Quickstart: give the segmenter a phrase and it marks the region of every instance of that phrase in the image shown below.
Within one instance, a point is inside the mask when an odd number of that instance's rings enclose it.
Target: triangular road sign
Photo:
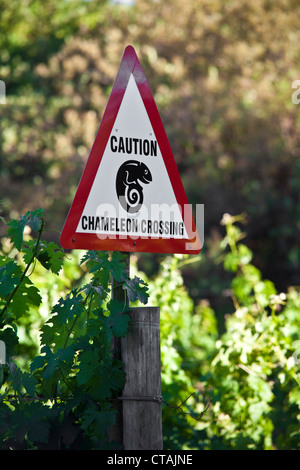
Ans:
[[[62,247],[70,249],[80,249],[137,252],[179,253],[195,254],[201,252],[201,243],[199,237],[173,155],[158,111],[141,65],[133,47],[127,46],[104,114],[76,193],[61,234],[60,240]]]

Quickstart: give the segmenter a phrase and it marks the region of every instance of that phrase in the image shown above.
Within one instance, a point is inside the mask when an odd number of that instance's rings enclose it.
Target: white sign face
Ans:
[[[149,118],[134,78],[131,74],[119,111],[87,200],[76,230],[77,233],[96,233],[101,239],[113,235],[135,238],[141,237],[152,238],[175,238],[184,239],[188,238],[180,207],[177,202],[164,161]]]

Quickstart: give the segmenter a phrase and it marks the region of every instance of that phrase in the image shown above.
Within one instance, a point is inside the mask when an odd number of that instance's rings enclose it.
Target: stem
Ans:
[[[5,305],[0,314],[0,318],[2,317],[8,308],[14,296],[18,289],[21,285],[31,265],[36,257],[38,250],[42,233],[43,232],[44,224],[44,220],[42,217],[41,222],[41,226],[38,232],[38,237],[36,245],[31,258],[25,269],[22,274],[21,279],[20,277],[20,282],[14,289],[9,296],[9,297]]]
[[[67,379],[62,371],[61,367],[59,365],[59,370],[62,377],[62,379],[68,389],[73,393],[75,392],[75,391],[69,382],[69,380]]]
[[[90,302],[89,300],[89,305],[87,310],[86,325],[86,335],[88,332],[88,326],[90,314],[92,303],[94,292],[91,288],[85,300],[85,305],[86,303],[88,298],[91,294]]]
[[[67,345],[69,339],[72,332],[79,317],[80,316],[76,315],[73,323],[71,327],[68,331],[68,334],[63,347],[65,349]]]
[[[202,255],[200,255],[196,256],[196,257],[185,260],[182,261],[178,263],[177,267],[180,268],[183,266],[200,261],[202,259]]]

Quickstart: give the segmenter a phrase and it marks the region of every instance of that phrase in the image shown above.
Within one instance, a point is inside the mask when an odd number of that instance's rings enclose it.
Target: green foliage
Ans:
[[[297,338],[300,324],[299,309],[299,297],[296,289],[291,289],[287,294],[277,293],[273,284],[267,280],[262,280],[260,271],[248,262],[252,258],[246,246],[237,243],[242,235],[236,224],[241,218],[225,215],[222,222],[226,227],[227,234],[223,246],[230,245],[230,252],[225,255],[224,265],[237,272],[232,282],[232,296],[236,311],[226,321],[226,332],[217,343],[218,351],[211,364],[211,370],[206,383],[211,389],[212,410],[215,417],[208,433],[211,438],[215,432],[214,446],[237,449],[299,449],[299,413],[300,401],[294,398],[298,395],[300,381],[299,370],[299,361],[296,361],[294,343]]]
[[[52,242],[43,242],[44,219],[42,211],[32,211],[7,225],[10,242],[3,240],[0,270],[1,329],[0,338],[6,345],[6,364],[1,367],[0,433],[2,449],[106,449],[116,445],[108,441],[108,430],[115,420],[113,401],[123,388],[125,378],[122,364],[111,352],[112,338],[126,335],[129,324],[128,301],[146,303],[149,294],[152,305],[161,306],[161,343],[164,447],[168,449],[299,449],[300,372],[299,367],[299,326],[300,297],[297,288],[290,288],[287,293],[278,293],[271,281],[264,279],[259,269],[252,264],[252,251],[240,241],[247,236],[239,229],[245,217],[225,215],[221,221],[227,232],[221,244],[223,265],[231,277],[231,298],[234,311],[226,316],[224,333],[220,337],[215,313],[205,298],[195,305],[184,284],[181,270],[192,262],[197,263],[199,259],[181,255],[166,257],[157,276],[151,279],[139,273],[134,265],[132,279],[127,278],[123,254],[91,251],[67,256]],[[116,287],[123,286],[127,300],[122,304],[112,296],[112,278]],[[32,232],[28,234],[27,224],[31,224]]]
[[[300,323],[300,301],[299,290],[291,287],[287,293],[278,293],[271,281],[263,279],[261,272],[252,263],[253,253],[241,240],[247,236],[239,227],[245,220],[245,215],[232,217],[226,213],[221,221],[227,232],[220,245],[224,267],[232,276],[230,296],[234,309],[225,319],[225,333],[219,336],[215,312],[205,298],[197,305],[193,304],[183,283],[181,269],[193,260],[184,256],[172,256],[162,263],[159,275],[153,279],[148,279],[151,303],[161,306],[162,393],[165,400],[171,406],[163,405],[163,428],[165,449],[204,449],[209,450],[226,449],[241,450],[252,449],[299,449],[300,367],[297,349]],[[172,408],[180,405],[190,394],[194,393],[179,411]]]
[[[243,235],[237,224],[243,221],[243,216],[232,217],[226,213],[222,221],[226,228],[226,236],[221,244],[223,249],[230,248],[224,255],[224,267],[235,273],[232,283],[232,296],[235,312],[226,318],[226,332],[216,343],[217,350],[208,371],[202,378],[204,386],[211,403],[210,413],[204,417],[202,427],[206,435],[201,447],[209,449],[299,449],[299,402],[300,368],[295,356],[295,341],[298,337],[300,324],[299,307],[299,293],[292,287],[287,294],[277,292],[272,282],[263,279],[259,270],[251,264],[252,254],[248,248],[239,242]]]
[[[214,314],[207,301],[202,301],[196,308],[184,284],[181,272],[182,267],[194,259],[184,255],[175,255],[166,258],[161,264],[159,274],[153,279],[147,278],[144,273],[140,274],[149,286],[149,303],[160,307],[161,351],[162,371],[161,369],[162,394],[164,401],[162,413],[163,419],[163,426],[164,448],[169,449],[193,448],[198,446],[199,433],[195,426],[203,410],[202,405],[203,395],[200,383],[200,376],[199,363],[203,371],[205,370],[204,359],[208,362],[210,356],[215,349],[215,343],[217,339],[217,326]],[[183,402],[181,409],[175,409]]]
[[[147,301],[147,286],[136,276],[130,280],[126,274],[124,256],[117,252],[87,252],[82,256],[80,270],[85,269],[83,279],[67,289],[56,301],[44,322],[40,321],[41,327],[38,347],[27,350],[27,360],[23,353],[27,343],[21,333],[26,324],[25,318],[41,306],[43,291],[36,287],[31,279],[35,278],[33,269],[42,271],[44,277],[55,276],[57,288],[63,276],[65,255],[61,249],[52,242],[47,243],[41,240],[44,227],[43,211],[36,210],[8,223],[8,236],[11,240],[9,256],[1,255],[0,289],[0,338],[6,345],[6,364],[1,367],[0,433],[1,439],[1,449],[104,449],[116,446],[108,440],[108,432],[115,419],[113,401],[123,388],[125,377],[121,361],[112,354],[111,346],[113,338],[125,336],[129,324],[128,301],[122,304],[112,297],[111,280],[122,286],[129,300]],[[38,232],[36,239],[23,235],[27,226]],[[55,286],[52,279],[49,288]],[[31,323],[29,330],[34,328]]]

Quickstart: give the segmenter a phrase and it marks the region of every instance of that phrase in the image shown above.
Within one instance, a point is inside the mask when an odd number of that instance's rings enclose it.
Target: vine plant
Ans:
[[[53,242],[44,242],[42,238],[45,226],[43,210],[37,209],[9,222],[7,233],[14,248],[9,256],[0,255],[0,340],[5,344],[6,354],[5,363],[0,366],[0,449],[104,449],[117,447],[117,443],[109,441],[109,430],[115,420],[115,410],[113,403],[124,386],[125,375],[122,366],[122,362],[111,353],[112,338],[125,336],[129,325],[128,302],[121,303],[113,297],[113,285],[122,285],[128,300],[147,303],[147,285],[136,276],[132,280],[127,275],[124,254],[117,252],[87,251],[80,261],[89,271],[88,282],[82,286],[71,288],[53,307],[50,317],[40,329],[40,352],[27,367],[21,367],[14,362],[14,357],[18,354],[19,342],[18,326],[20,318],[26,315],[31,308],[41,306],[42,295],[30,278],[36,263],[41,263],[43,267],[59,276],[66,255],[62,249]],[[24,230],[27,225],[38,235],[25,241]]]

